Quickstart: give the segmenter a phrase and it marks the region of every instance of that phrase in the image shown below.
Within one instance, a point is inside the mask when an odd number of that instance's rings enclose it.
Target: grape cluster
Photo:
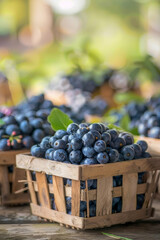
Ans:
[[[83,123],[79,124],[73,123],[68,126],[66,131],[64,130],[59,130],[55,132],[54,136],[48,137],[43,138],[40,144],[35,145],[31,148],[31,152],[32,156],[44,158],[54,161],[63,162],[69,164],[81,165],[104,164],[130,160],[150,157],[150,154],[146,151],[148,147],[147,143],[144,141],[138,141],[135,145],[133,137],[130,133],[123,132],[119,132],[114,129],[110,129],[102,123],[97,123],[91,124]],[[118,197],[113,199],[113,212],[120,212],[122,207],[122,199]],[[122,176],[113,176],[113,187],[122,186]],[[95,216],[96,212],[96,201],[90,201],[90,217]],[[88,186],[89,190],[97,188],[97,179],[88,180]],[[80,210],[80,216],[84,217],[86,212],[86,202],[81,201]],[[71,211],[71,198],[66,196],[66,203],[67,211],[70,215]],[[143,178],[145,173],[138,173],[138,184],[143,183]],[[72,179],[64,179],[64,184],[68,186],[72,185]],[[49,174],[47,177],[48,182],[52,184],[52,178]],[[81,180],[81,189],[85,189],[85,182]],[[141,208],[142,205],[138,199],[137,202],[137,208]],[[54,204],[54,197],[51,198]],[[142,197],[137,195],[137,199]]]

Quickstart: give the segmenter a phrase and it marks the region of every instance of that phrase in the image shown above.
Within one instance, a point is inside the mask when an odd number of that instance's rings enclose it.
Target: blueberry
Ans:
[[[87,157],[88,158],[92,158],[95,154],[96,153],[93,147],[83,147],[82,149],[83,155]]]
[[[4,138],[6,139],[1,139],[0,142],[0,150],[5,151],[10,150],[10,145],[8,143],[8,139]]]
[[[22,141],[23,144],[25,148],[30,149],[34,144],[34,142],[31,136],[27,136],[23,138]]]
[[[68,139],[69,135],[66,135],[62,137],[62,141],[63,140],[67,143],[68,143]]]
[[[144,201],[144,194],[138,194],[137,197],[137,209],[141,209],[143,205]]]
[[[102,152],[104,152],[106,149],[106,145],[105,141],[101,140],[99,140],[95,142],[94,146],[94,150],[99,153]]]
[[[153,127],[159,126],[159,121],[157,117],[153,116],[154,117],[149,118],[147,122],[147,126],[149,129]]]
[[[75,136],[75,135],[70,134],[68,137],[68,142],[71,142],[73,138],[74,140]]]
[[[118,159],[119,162],[124,161],[124,158],[122,154],[120,152],[119,154],[119,161]]]
[[[106,127],[103,123],[99,123],[99,125],[100,125],[102,130],[101,133],[102,133],[109,129],[109,128]]]
[[[80,185],[81,189],[85,189],[86,187],[86,182],[85,181],[81,181]],[[87,180],[89,190],[92,185],[93,183],[93,180]]]
[[[117,205],[116,210],[117,214],[118,213],[122,211],[122,198],[120,198],[120,200]]]
[[[147,142],[143,141],[144,140],[140,140],[136,143],[141,146],[143,154],[146,150],[147,150],[148,146]]]
[[[135,156],[135,152],[133,148],[131,147],[132,145],[128,146],[126,146],[122,148],[121,153],[123,156],[124,160],[133,160]]]
[[[115,141],[118,136],[118,132],[116,130],[112,129],[108,130],[107,129],[107,134],[108,132],[111,136],[111,141]]]
[[[15,117],[17,122],[19,123],[23,121],[23,120],[27,120],[27,117],[22,114],[21,116],[21,114],[16,116]]]
[[[104,132],[102,135],[102,140],[104,140],[107,145],[111,142],[111,136],[108,132]]]
[[[42,128],[43,120],[39,118],[35,119],[37,118],[33,119],[34,120],[30,121],[31,126],[36,129],[38,128]]]
[[[122,175],[118,175],[120,176],[114,176],[113,179],[114,180],[116,181],[116,186],[119,187],[117,186],[122,186]]]
[[[30,133],[32,132],[33,128],[32,127],[28,122],[28,121],[25,120],[20,123],[20,128],[23,133],[31,134]],[[41,140],[40,139],[40,141],[41,141]]]
[[[76,133],[76,135],[78,138],[82,138],[85,134],[89,132],[89,129],[88,129],[84,127],[83,128],[79,128]]]
[[[112,199],[112,207],[113,207],[120,201],[120,197],[116,197]]]
[[[85,158],[85,159],[81,161],[80,165],[89,165],[98,164],[97,160],[94,158]]]
[[[5,136],[5,130],[1,129],[0,130],[0,140],[3,136],[4,134]]]
[[[54,147],[54,144],[57,139],[54,135],[53,137],[50,137],[49,142],[49,144],[52,146],[50,147]]]
[[[6,122],[4,123],[8,125],[12,124],[16,124],[17,123],[15,117],[11,115],[12,116],[7,116],[3,118],[3,121]]]
[[[45,151],[38,146],[37,145],[33,145],[35,146],[32,146],[31,151],[31,155],[37,157],[43,158],[45,155]]]
[[[150,158],[151,157],[150,153],[146,152],[142,154],[142,157],[145,158]]]
[[[91,217],[95,217],[96,215],[96,205],[92,204],[89,209],[89,216]]]
[[[101,139],[101,135],[98,131],[94,130],[90,130],[89,133],[90,133],[94,136],[96,140],[100,140]]]
[[[82,140],[78,138],[73,138],[71,141],[72,149],[75,150],[80,150],[82,147]]]
[[[46,139],[42,139],[41,144],[40,142],[40,147],[44,150],[46,150],[50,148],[51,146],[49,142],[50,141]]]
[[[112,163],[117,162],[119,159],[119,152],[115,149],[111,149],[108,154],[109,158],[109,162]]]
[[[60,149],[66,149],[67,147],[66,142],[64,140],[60,139],[58,141],[57,139],[54,143],[54,148],[55,150]]]
[[[87,128],[88,126],[88,124],[86,123],[81,123],[80,125],[79,123],[79,128]]]
[[[117,187],[116,181],[114,177],[113,178],[113,187]]]
[[[142,149],[140,145],[136,144],[132,144],[131,146],[134,150],[135,154],[134,158],[137,159],[141,157],[142,155]]]
[[[71,143],[67,143],[67,149],[66,149],[69,154],[73,149],[72,148],[72,144]]]
[[[94,144],[95,140],[95,138],[92,133],[89,132],[85,134],[82,138],[82,139],[84,146],[92,146]]]
[[[44,131],[46,135],[52,136],[54,134],[54,130],[51,128],[50,124],[46,123],[45,122],[42,126],[42,128]]]
[[[97,161],[101,164],[105,164],[109,162],[109,158],[107,153],[106,152],[102,152],[98,154],[97,157]]]
[[[148,137],[153,138],[160,138],[160,127],[154,127],[150,129],[148,133]]]
[[[45,136],[44,131],[40,129],[36,129],[36,131],[35,129],[32,136],[34,140],[34,141],[38,143],[42,141],[42,140]]]
[[[5,130],[7,135],[14,135],[14,136],[22,134],[21,133],[21,132],[18,126],[14,124],[10,124],[12,125],[8,125],[6,128],[6,130]]]
[[[48,159],[53,160],[54,156],[53,158],[54,150],[53,148],[50,148],[46,150],[45,154],[45,158]],[[51,154],[50,155],[50,153],[51,153]]]
[[[144,180],[145,172],[140,172],[142,173],[138,173],[138,184],[140,184],[144,183]]]
[[[81,162],[82,158],[82,154],[80,150],[75,150],[77,151],[71,151],[69,155],[69,159],[71,163],[75,164],[79,164]]]
[[[138,131],[141,136],[147,136],[148,132],[148,129],[144,123],[140,123],[138,126]]]
[[[67,179],[67,181],[66,185],[71,186],[72,186],[72,180],[71,179]]]
[[[78,124],[74,123],[70,123],[72,124],[68,125],[67,130],[68,135],[69,134],[74,134],[72,135],[76,134],[76,133],[79,128]]]
[[[63,162],[68,159],[67,154],[67,152],[63,149],[59,149],[55,151],[54,154],[54,160],[56,161]]]
[[[71,197],[65,197],[66,203],[66,205],[67,211],[71,210]]]
[[[80,204],[80,210],[81,212],[86,210],[87,208],[87,203],[85,201],[81,201]]]
[[[48,175],[47,173],[47,183],[48,183],[52,184],[53,182],[52,175]]]
[[[58,139],[62,139],[63,136],[68,135],[66,131],[64,130],[60,130],[56,131],[56,132],[54,136]]]
[[[94,123],[89,126],[90,130],[95,130],[99,132],[100,133],[102,133],[102,129],[101,125],[97,123]]]
[[[134,139],[132,135],[127,133],[121,137],[125,140],[126,144],[126,145],[130,145],[134,143]]]
[[[90,187],[90,189],[97,189],[97,180],[95,179],[94,178],[93,183]]]
[[[126,145],[126,143],[124,139],[120,137],[116,138],[116,140],[114,142],[114,148],[116,149],[120,149]]]

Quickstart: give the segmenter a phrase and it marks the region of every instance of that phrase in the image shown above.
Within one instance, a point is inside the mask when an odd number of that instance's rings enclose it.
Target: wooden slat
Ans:
[[[32,214],[46,219],[61,223],[78,228],[83,229],[83,218],[78,217],[74,216],[72,216],[63,212],[60,212],[50,209],[33,204],[31,204],[31,208]]]
[[[47,174],[61,177],[66,178],[71,178],[74,180],[80,180],[81,170],[80,166],[71,164],[67,164],[59,162],[49,160],[40,158],[38,158],[31,156],[28,154],[20,154],[16,156],[16,161],[17,167],[24,169],[26,169],[38,172],[44,172]]]
[[[48,186],[46,178],[46,175],[44,173],[40,173],[36,172],[36,177],[38,188],[38,192],[39,198],[41,205],[47,207],[47,208],[51,208],[50,198],[49,197]]]
[[[141,194],[145,193],[147,188],[147,184],[145,183],[141,184],[138,184],[137,187],[137,194]],[[118,197],[122,196],[122,187],[114,187],[113,189],[113,193],[112,197],[115,198],[113,197]],[[94,200],[96,200],[97,192],[97,191],[95,188],[94,190],[90,190],[88,191],[89,201]],[[70,197],[72,196],[72,187],[66,186],[65,187],[65,196]],[[87,201],[87,197],[86,190],[81,189],[81,201]],[[53,185],[52,184],[48,184],[49,190],[49,192],[54,194],[53,187]],[[37,184],[34,180],[33,182],[34,189],[37,193],[38,189]]]
[[[81,171],[81,180],[91,179],[95,179],[100,178],[107,176],[117,176],[130,173],[136,173],[140,172],[151,171],[160,169],[160,157],[152,157],[154,158],[149,158],[136,160],[128,161],[113,163],[106,164],[92,165],[87,165],[81,166],[82,170]]]
[[[71,211],[73,216],[80,216],[80,181],[72,180],[72,201],[71,199],[72,205],[72,211]]]
[[[13,205],[26,204],[30,202],[29,193],[23,193],[19,194],[9,194],[3,198],[3,205]]]
[[[45,171],[48,174],[71,179],[76,180],[80,180],[95,179],[104,177],[108,176],[116,176],[125,174],[130,173],[142,172],[147,171],[160,170],[160,157],[156,157],[136,160],[128,161],[113,163],[106,164],[90,165],[75,165],[62,163],[34,157],[27,154],[19,154],[21,155],[17,155],[17,159],[16,162],[18,167],[21,168],[36,171],[41,172]]]
[[[23,150],[18,150],[4,151],[0,151],[0,165],[11,165],[16,163],[16,155],[18,154],[25,153],[28,151],[25,149],[21,149]]]
[[[61,212],[65,212],[66,214],[66,204],[65,200],[64,187],[63,178],[55,176],[53,176],[53,187],[54,197],[56,208],[57,210]]]
[[[133,173],[131,174],[124,174],[123,177],[123,188],[122,205],[122,212],[136,210],[137,202],[137,194],[136,196],[137,190],[138,175],[137,173]]]
[[[37,204],[37,200],[35,190],[33,185],[32,180],[31,172],[28,170],[26,170],[27,177],[29,190],[30,191],[30,195],[32,203]],[[37,190],[38,192],[38,187],[36,182]]]
[[[155,188],[157,184],[156,185],[159,175],[159,171],[154,171],[152,177],[151,182],[148,186],[147,192],[146,192],[145,196],[145,200],[143,204],[143,208],[149,207],[148,206],[150,199],[151,201],[151,196],[154,192]]]
[[[112,198],[113,182],[113,178],[111,177],[105,177],[107,178],[102,178],[97,180],[97,194],[96,211],[96,216],[108,215],[112,213]]]
[[[105,216],[101,216],[89,218],[84,218],[84,229],[101,228],[105,227],[109,227],[113,225],[119,224],[123,224],[127,222],[135,222],[133,221],[144,219],[150,217],[152,213],[152,209],[151,208],[149,209],[144,209],[131,211],[120,213],[113,214]]]
[[[23,180],[27,179],[26,176],[26,171],[23,169],[19,169],[14,166],[13,167],[13,176],[12,181],[13,179],[12,186],[12,193],[13,193],[22,188],[24,188],[24,183],[22,182],[18,182],[18,180]]]
[[[10,194],[10,188],[8,176],[8,168],[9,167],[5,166],[0,165],[0,182],[1,194],[2,198],[7,195]]]

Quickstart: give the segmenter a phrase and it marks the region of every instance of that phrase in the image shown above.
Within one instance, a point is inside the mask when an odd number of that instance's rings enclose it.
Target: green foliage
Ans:
[[[0,121],[0,126],[4,125],[5,123],[1,118]]]
[[[57,108],[54,108],[51,112],[49,116],[48,117],[48,121],[51,125],[52,128],[54,128],[52,129],[56,131],[62,129],[62,130],[66,130],[69,124],[73,123],[73,121],[69,118],[67,114],[63,113],[62,111]]]
[[[114,96],[115,101],[120,104],[127,104],[132,101],[139,102],[143,102],[144,100],[144,98],[139,95],[132,92],[126,92],[124,93],[116,93]]]
[[[132,239],[124,237],[122,237],[115,235],[107,233],[102,232],[102,234],[114,239],[127,240],[132,240]]]

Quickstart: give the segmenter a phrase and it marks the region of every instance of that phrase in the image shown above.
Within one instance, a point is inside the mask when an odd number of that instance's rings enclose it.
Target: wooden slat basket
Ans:
[[[156,139],[147,137],[137,137],[141,140],[143,140],[147,142],[148,144],[148,150],[152,156],[160,156],[160,139]],[[157,190],[157,195],[156,195],[160,200],[160,178],[158,183]]]
[[[48,220],[57,222],[76,229],[86,229],[101,228],[117,224],[121,224],[151,217],[153,212],[152,203],[159,176],[160,162],[160,158],[158,157],[128,161],[100,165],[75,165],[57,162],[40,158],[36,158],[27,154],[17,155],[16,163],[18,168],[26,169],[29,188],[31,199],[31,208],[32,214]],[[116,211],[112,209],[112,205],[115,198],[120,198],[121,207]],[[113,187],[115,176],[119,176],[122,175],[122,185],[117,187]],[[142,204],[137,210],[137,199],[139,195],[144,196]],[[97,186],[91,190],[89,184],[91,179],[97,180]],[[82,217],[80,210],[82,202],[87,204],[85,212]],[[144,172],[145,177],[143,182],[139,183],[138,180],[138,174]],[[68,199],[71,199],[70,210],[66,206]],[[65,182],[68,178],[71,184],[71,186]]]
[[[0,205],[16,205],[29,203],[29,193],[27,192],[22,191],[25,190],[25,185],[24,181],[20,182],[18,181],[22,180],[26,180],[26,175],[25,170],[20,169],[16,168],[16,155],[22,153],[26,152],[26,150],[13,150],[9,151],[0,151]]]

